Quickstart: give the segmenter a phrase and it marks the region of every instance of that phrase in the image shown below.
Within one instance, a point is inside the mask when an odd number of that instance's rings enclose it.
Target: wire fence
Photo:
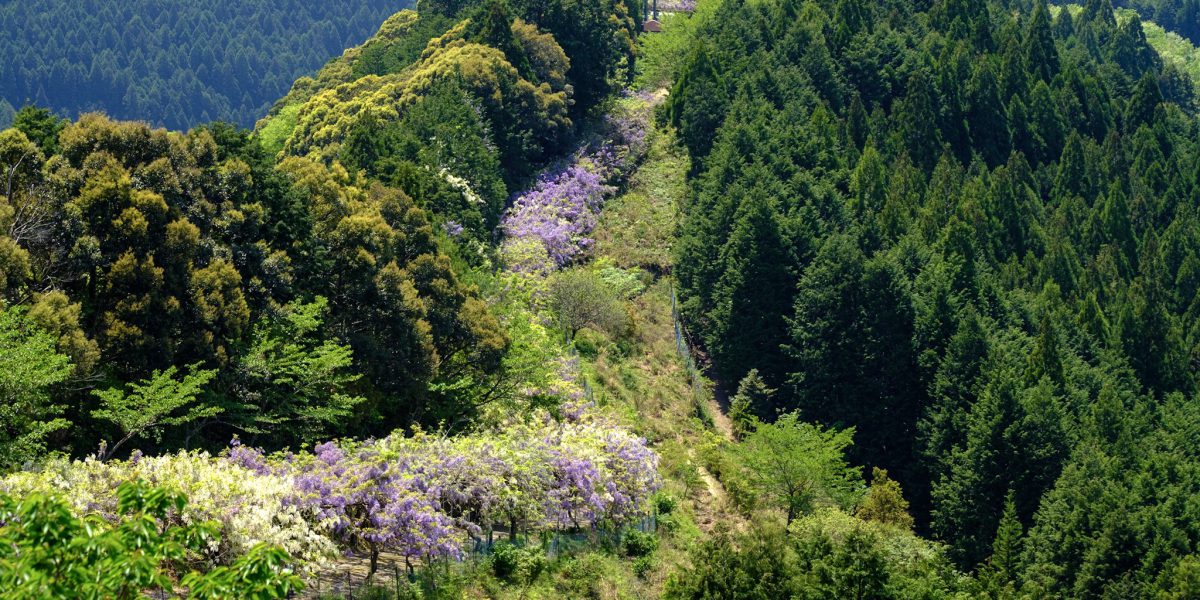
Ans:
[[[713,418],[708,401],[710,391],[707,381],[695,357],[696,355],[691,344],[689,336],[681,318],[676,291],[672,285],[671,296],[672,315],[676,347],[685,367],[690,385],[697,414],[705,423],[712,424]]]
[[[511,535],[505,528],[497,526],[473,541],[461,561],[446,558],[415,562],[393,554],[380,554],[377,571],[372,577],[365,558],[360,557],[309,578],[304,593],[298,598],[365,598],[370,588],[373,594],[383,593],[405,599],[412,585],[426,589],[436,589],[439,578],[464,565],[477,566],[494,554],[497,545],[505,544],[520,548],[540,548],[548,561],[588,548],[618,546],[629,532],[655,533],[658,526],[656,514],[651,514],[636,522],[613,528],[595,526],[571,531],[548,531]]]

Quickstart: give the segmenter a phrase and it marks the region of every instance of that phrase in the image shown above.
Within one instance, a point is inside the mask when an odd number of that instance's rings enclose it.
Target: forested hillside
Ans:
[[[677,272],[687,314],[726,385],[733,387],[753,369],[775,393],[750,406],[763,419],[787,410],[836,428],[854,427],[854,461],[887,469],[912,499],[919,528],[948,545],[949,555],[962,570],[992,561],[1009,526],[1026,532],[1003,577],[1034,596],[1142,597],[1200,541],[1195,518],[1197,371],[1200,366],[1198,151],[1193,82],[1154,53],[1136,16],[1116,18],[1108,1],[1092,0],[1076,11],[1050,11],[1043,2],[870,3],[853,0],[819,3],[784,0],[764,3],[725,2],[700,32],[663,116],[677,126],[694,162]]]
[[[641,34],[642,5],[624,0],[426,0],[378,20],[375,31],[264,102],[253,130],[217,121],[177,132],[94,113],[71,119],[27,106],[0,140],[0,599],[165,596],[200,598],[665,598],[669,599],[1200,598],[1200,112],[1184,2],[1047,4],[1041,0],[704,0],[662,17],[663,33]],[[1175,8],[1160,28],[1141,19]]]
[[[551,225],[563,218],[585,219],[561,242],[583,252],[600,203],[613,193],[645,151],[646,102],[617,111],[615,93],[632,78],[636,18],[618,1],[426,6],[392,15],[370,41],[333,61],[314,79],[302,78],[258,133],[217,122],[178,133],[91,112],[71,122],[43,109],[23,108],[0,138],[5,187],[0,202],[0,445],[4,565],[0,570],[0,597],[125,597],[135,590],[183,588],[194,597],[238,597],[261,586],[274,598],[331,568],[338,555],[351,556],[377,573],[381,554],[404,557],[404,569],[456,562],[500,527],[509,538],[605,528],[616,533],[646,517],[659,482],[656,454],[587,398],[558,320],[542,299],[560,262],[550,261]],[[537,191],[554,184],[562,164],[561,186],[591,185],[575,207],[561,207]],[[128,529],[128,517],[161,523],[154,536]],[[529,189],[523,211],[508,208],[509,190]],[[128,578],[94,578],[90,570],[125,572],[140,569]],[[72,570],[46,569],[39,547]],[[507,232],[513,243],[498,245],[492,231]],[[132,567],[133,548],[149,557]]]
[[[9,125],[12,111],[29,104],[50,108],[59,115],[73,118],[86,111],[103,111],[115,118],[147,121],[156,126],[183,129],[216,120],[251,126],[297,77],[309,73],[346,48],[367,38],[388,15],[413,4],[410,0],[360,0],[348,2],[265,1],[220,2],[211,0],[162,2],[139,0],[119,2],[89,1],[0,2],[0,57],[0,127]]]

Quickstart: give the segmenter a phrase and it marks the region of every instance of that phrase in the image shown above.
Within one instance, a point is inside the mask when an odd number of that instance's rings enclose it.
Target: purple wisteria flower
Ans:
[[[531,189],[516,196],[502,223],[502,230],[508,237],[506,248],[522,248],[521,243],[533,239],[544,247],[549,258],[558,269],[575,261],[593,245],[594,241],[590,236],[597,223],[599,212],[604,202],[616,192],[615,183],[628,176],[648,149],[647,135],[652,111],[652,101],[644,101],[636,108],[605,118],[596,136],[581,146],[569,164],[543,174]],[[540,270],[529,252],[522,250],[509,265],[513,271],[528,273]]]
[[[462,543],[452,519],[442,512],[423,481],[407,467],[406,461],[390,459],[379,452],[375,444],[369,442],[358,448],[345,449],[331,442],[317,446],[310,460],[298,462],[294,482],[296,494],[291,500],[295,505],[314,513],[320,521],[329,524],[336,539],[346,547],[369,552],[373,559],[382,551],[393,551],[407,558],[432,559],[441,557],[462,558]]]
[[[550,258],[560,267],[567,265],[590,247],[593,242],[588,236],[597,224],[597,214],[605,199],[615,189],[605,184],[602,175],[579,165],[572,165],[560,171],[543,175],[533,189],[516,198],[504,221],[504,231],[510,238],[539,240],[545,248]]]

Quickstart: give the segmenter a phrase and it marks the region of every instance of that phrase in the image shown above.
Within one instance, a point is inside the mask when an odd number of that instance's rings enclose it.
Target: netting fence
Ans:
[[[713,419],[708,399],[711,392],[709,384],[696,359],[696,353],[693,348],[688,333],[682,320],[675,289],[672,286],[671,298],[672,315],[676,348],[684,364],[692,392],[694,404],[698,417],[707,424],[711,424]]]

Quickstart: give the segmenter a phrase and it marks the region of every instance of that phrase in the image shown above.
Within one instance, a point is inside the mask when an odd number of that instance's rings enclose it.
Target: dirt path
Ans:
[[[713,422],[714,427],[726,440],[734,441],[732,422],[728,415],[730,403],[728,395],[724,390],[723,386],[718,383],[713,386],[713,393],[708,399],[709,407]]]

